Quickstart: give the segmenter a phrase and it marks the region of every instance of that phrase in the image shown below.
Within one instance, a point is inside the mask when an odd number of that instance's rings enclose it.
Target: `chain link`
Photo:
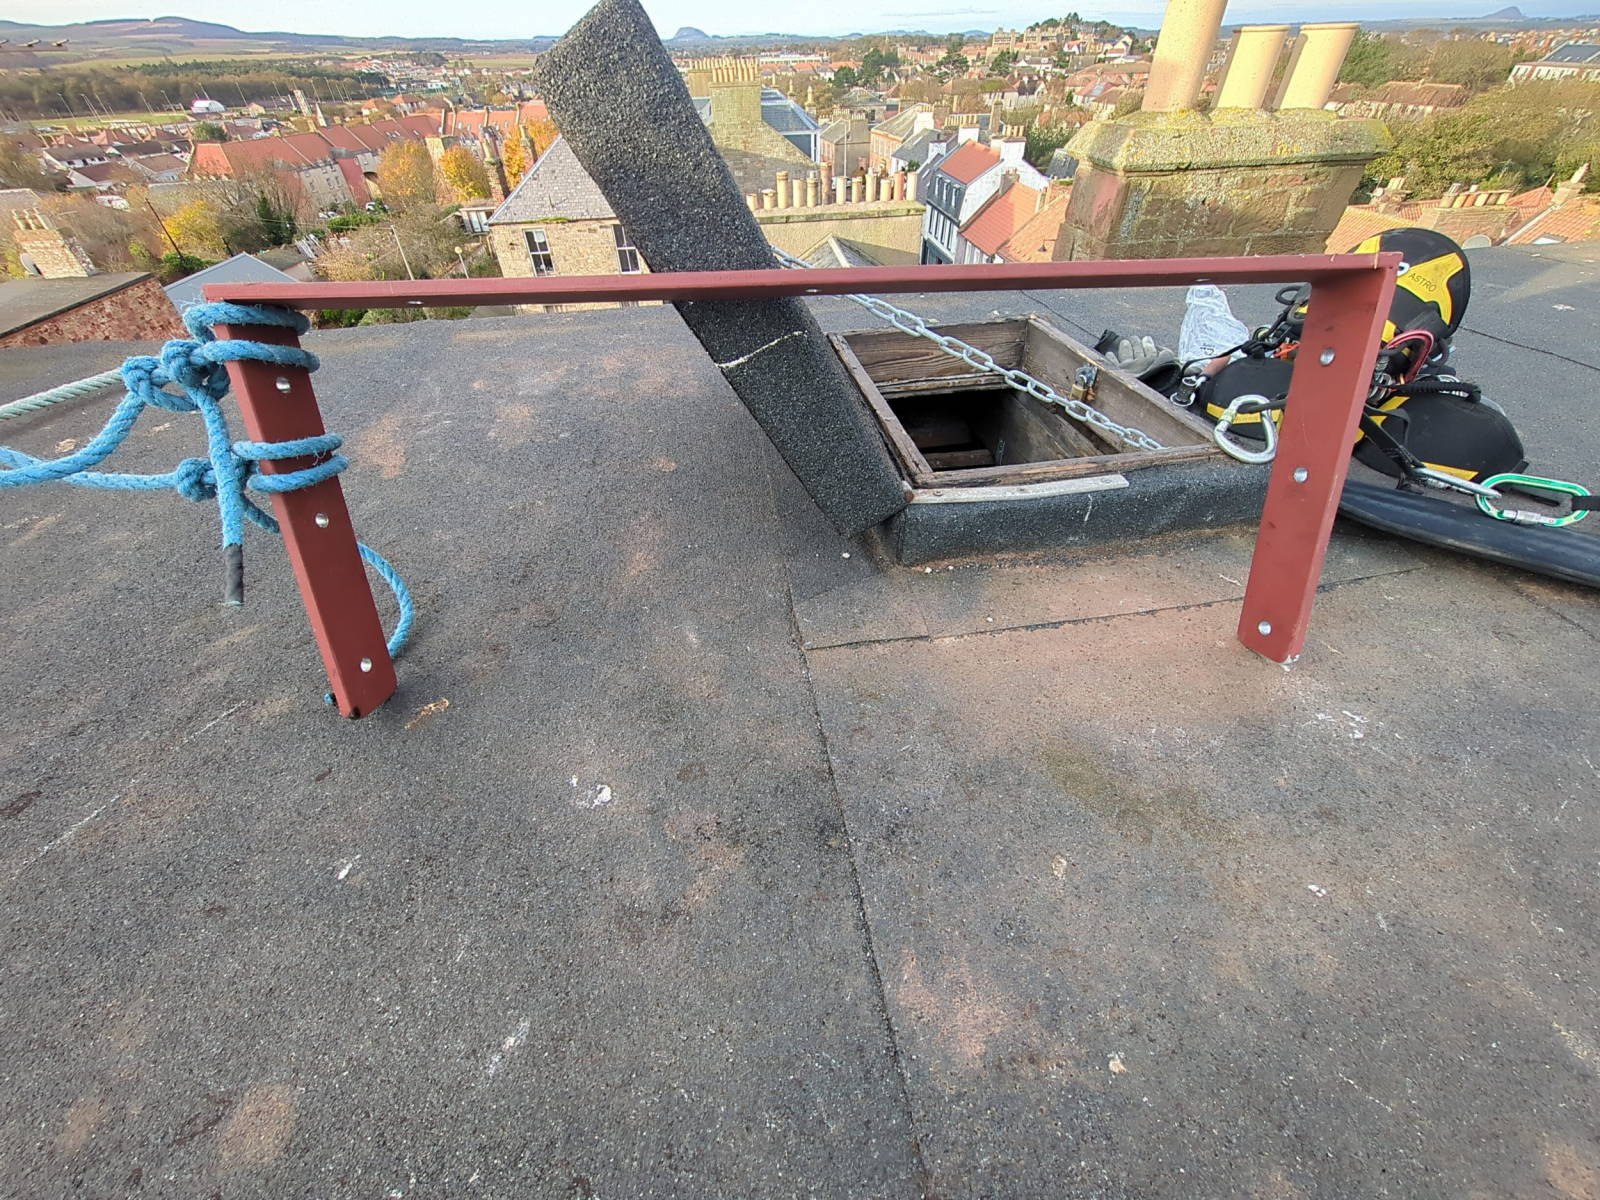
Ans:
[[[1072,419],[1100,430],[1129,446],[1143,450],[1159,450],[1164,448],[1160,442],[1135,427],[1122,425],[1084,401],[1058,392],[1048,384],[1019,369],[1002,367],[991,355],[959,339],[935,332],[919,315],[890,304],[880,298],[859,294],[848,294],[844,296],[905,333],[931,342],[944,352],[962,360],[979,371],[1000,376],[1010,385],[1063,412]],[[807,268],[808,264],[780,250],[774,250],[776,256],[785,266]]]

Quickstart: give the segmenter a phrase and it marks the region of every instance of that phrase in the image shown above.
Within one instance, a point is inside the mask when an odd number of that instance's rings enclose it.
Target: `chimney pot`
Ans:
[[[1199,95],[1208,62],[1222,23],[1226,0],[1169,0],[1158,36],[1142,107],[1147,113],[1192,109]]]
[[[1288,32],[1288,25],[1242,26],[1236,34],[1218,91],[1214,107],[1220,109],[1261,110]]]
[[[1295,43],[1277,97],[1277,109],[1322,109],[1326,104],[1359,26],[1353,22],[1304,24]]]

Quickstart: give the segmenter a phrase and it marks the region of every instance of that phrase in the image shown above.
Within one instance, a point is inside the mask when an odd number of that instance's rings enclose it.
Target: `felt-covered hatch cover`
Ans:
[[[603,193],[652,272],[776,269],[771,250],[638,0],[602,0],[536,63],[535,81],[559,130]],[[795,298],[763,301],[702,301],[676,304],[679,313],[823,512],[844,533],[859,533],[887,519],[908,503],[905,487],[859,394],[802,302]]]

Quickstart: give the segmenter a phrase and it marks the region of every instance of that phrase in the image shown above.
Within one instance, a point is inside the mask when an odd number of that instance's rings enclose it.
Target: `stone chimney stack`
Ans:
[[[1570,178],[1557,185],[1554,190],[1552,203],[1556,206],[1565,205],[1581,193],[1588,173],[1589,164],[1585,161],[1574,173]]]
[[[1291,57],[1278,93],[1276,107],[1280,110],[1303,109],[1322,109],[1327,102],[1359,25],[1353,22],[1304,24],[1291,52]]]
[[[1065,148],[1079,163],[1053,254],[1057,259],[1148,258],[1321,252],[1372,159],[1392,143],[1381,122],[1335,115],[1323,108],[1356,29],[1351,23],[1304,25],[1274,112],[1263,107],[1288,29],[1281,25],[1244,27],[1234,42],[1214,111],[1198,112],[1197,101],[1224,12],[1225,0],[1169,0],[1140,113],[1095,120],[1082,127]]]
[[[1199,96],[1209,59],[1221,28],[1226,0],[1169,0],[1158,38],[1142,106],[1144,112],[1168,112],[1192,109]]]
[[[483,132],[484,160],[490,191],[490,199],[497,205],[505,200],[507,193],[507,183],[502,162],[496,144],[497,136],[486,120]]]
[[[79,242],[63,233],[40,210],[23,210],[12,214],[16,229],[13,240],[20,254],[27,255],[42,278],[82,278],[97,274],[98,270]]]
[[[1262,108],[1288,32],[1287,25],[1242,26],[1236,34],[1214,107],[1218,109],[1258,110]]]

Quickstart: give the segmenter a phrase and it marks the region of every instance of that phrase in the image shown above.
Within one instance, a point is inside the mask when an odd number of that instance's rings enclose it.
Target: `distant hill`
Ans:
[[[474,39],[450,37],[351,37],[275,31],[245,31],[229,25],[178,16],[163,16],[150,19],[106,19],[52,26],[0,20],[0,36],[10,40],[13,52],[0,58],[0,68],[36,67],[46,64],[91,63],[98,59],[221,58],[259,54],[303,55],[312,53],[436,52],[448,55],[537,53],[549,48],[558,38],[552,34],[515,39]],[[696,27],[684,26],[664,42],[669,49],[735,52],[787,47],[818,47],[868,36],[932,41],[942,37],[920,29],[846,33],[835,37],[768,32],[733,35],[714,35]],[[1398,31],[1418,27],[1470,27],[1492,25],[1535,28],[1598,22],[1600,17],[1527,18],[1513,5],[1479,18],[1403,18],[1361,22],[1365,27]],[[37,38],[45,44],[67,38],[66,49],[17,52],[19,43]],[[974,28],[961,35],[973,39],[987,38],[988,31]]]
[[[432,50],[452,54],[475,50],[505,53],[519,50],[538,51],[555,43],[555,36],[514,39],[468,39],[448,37],[348,37],[294,33],[286,31],[244,31],[232,26],[177,16],[148,19],[106,19],[55,26],[27,24],[0,19],[0,37],[8,38],[13,45],[36,38],[48,42],[67,38],[67,52],[49,54],[50,63],[73,61],[93,62],[96,58],[225,56],[230,54],[310,52],[323,49],[350,52],[384,50],[417,51]],[[15,57],[0,61],[3,66],[23,66]],[[31,66],[44,61],[43,56],[32,56]]]

